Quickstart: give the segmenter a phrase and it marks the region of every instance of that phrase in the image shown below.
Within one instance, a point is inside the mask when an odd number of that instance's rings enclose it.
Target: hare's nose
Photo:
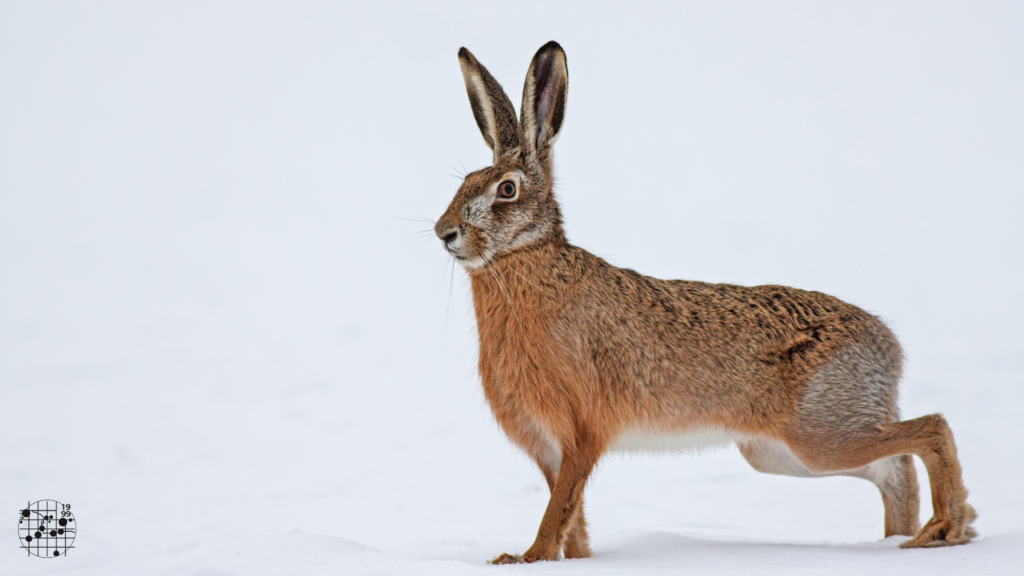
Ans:
[[[440,236],[443,242],[447,245],[457,239],[458,235],[458,230],[452,230]]]

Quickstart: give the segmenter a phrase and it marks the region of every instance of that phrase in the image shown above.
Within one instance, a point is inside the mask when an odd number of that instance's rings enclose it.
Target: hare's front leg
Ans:
[[[571,527],[563,545],[563,554],[566,559],[583,558],[588,558],[592,555],[589,545],[589,541],[581,494],[580,498],[579,509],[575,521]]]
[[[578,442],[574,447],[563,447],[561,463],[551,496],[534,543],[523,555],[503,554],[490,562],[494,564],[531,563],[540,560],[555,560],[565,544],[567,557],[585,551],[589,556],[589,549],[585,541],[586,533],[582,518],[582,495],[587,480],[600,454],[596,447]],[[570,543],[567,538],[578,520],[581,525],[584,548],[580,549],[578,540]]]
[[[562,548],[565,559],[582,558],[589,558],[591,554],[583,504],[581,495],[581,501],[579,505],[579,510],[574,521],[569,529]],[[544,475],[550,494],[554,494],[559,468],[559,462],[550,458],[537,457],[533,458]]]

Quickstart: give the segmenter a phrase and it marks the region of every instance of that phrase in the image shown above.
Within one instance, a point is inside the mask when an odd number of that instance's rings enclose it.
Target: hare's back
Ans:
[[[768,366],[775,366],[791,373],[807,375],[853,346],[868,349],[887,364],[899,364],[901,356],[899,345],[892,333],[878,318],[855,306],[824,293],[774,285],[748,287],[726,284],[712,284],[682,281],[670,281],[665,284],[671,287],[681,305],[690,309],[690,331],[707,345],[706,350],[720,350],[737,358],[744,358]]]
[[[591,281],[572,307],[571,322],[584,332],[577,341],[592,343],[591,357],[605,360],[608,375],[623,380],[635,379],[644,386],[676,386],[700,380],[726,394],[760,381],[772,390],[795,391],[826,363],[854,349],[858,357],[868,357],[898,380],[901,352],[897,340],[878,318],[853,305],[824,293],[774,285],[752,287],[678,280],[659,280],[601,262],[600,274]]]

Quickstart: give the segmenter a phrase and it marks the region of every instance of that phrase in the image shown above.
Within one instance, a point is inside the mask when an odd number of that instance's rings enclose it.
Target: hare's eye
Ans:
[[[517,196],[517,191],[515,183],[509,180],[505,180],[498,184],[497,191],[497,197],[503,199],[513,199]]]

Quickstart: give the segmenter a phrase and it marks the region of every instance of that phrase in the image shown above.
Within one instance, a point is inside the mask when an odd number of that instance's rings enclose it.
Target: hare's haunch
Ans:
[[[599,458],[608,450],[680,450],[709,443],[734,441],[750,464],[761,472],[799,476],[849,475],[864,478],[879,486],[885,509],[885,535],[913,535],[904,547],[962,544],[972,539],[975,513],[967,501],[952,432],[940,414],[900,422],[896,399],[903,355],[896,339],[878,318],[826,294],[778,286],[749,287],[652,278],[615,266],[567,242],[552,185],[552,147],[563,122],[568,88],[566,56],[559,44],[550,41],[536,53],[526,77],[520,119],[500,85],[466,48],[460,49],[459,58],[474,117],[493,156],[493,166],[469,174],[434,229],[446,248],[470,275],[480,343],[479,371],[487,400],[504,432],[538,464],[552,493],[535,541],[523,555],[501,555],[492,562],[500,563],[587,557],[590,553],[582,503],[585,482]],[[919,530],[917,481],[911,455],[920,456],[929,472],[934,517]]]

